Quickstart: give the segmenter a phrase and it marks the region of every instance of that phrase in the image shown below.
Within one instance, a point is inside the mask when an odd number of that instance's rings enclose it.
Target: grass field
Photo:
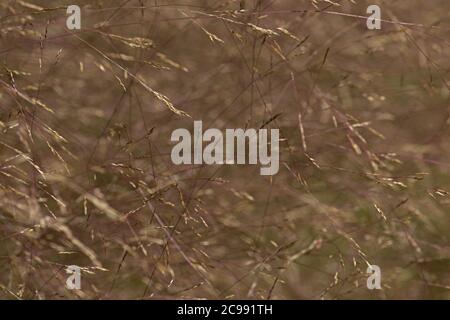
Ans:
[[[154,0],[4,0],[0,2],[0,298],[5,299],[361,299],[450,299],[450,2],[446,0],[419,1],[313,0],[172,1]],[[263,128],[280,130],[280,171],[274,176],[261,176],[256,165],[174,165],[171,160],[171,132],[178,128],[192,129],[194,119],[211,128]],[[66,289],[66,266],[75,265],[82,267],[81,290]],[[81,30],[66,29],[66,6],[74,4],[81,6]],[[381,6],[381,30],[367,30],[366,8],[373,3]],[[382,290],[369,290],[366,285],[368,264],[380,266]]]

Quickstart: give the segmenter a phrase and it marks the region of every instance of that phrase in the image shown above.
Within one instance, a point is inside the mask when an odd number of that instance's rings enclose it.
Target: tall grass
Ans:
[[[368,299],[450,298],[450,176],[449,35],[449,0],[419,1],[359,1],[283,0],[201,1],[120,0],[102,1],[10,0],[0,2],[0,295],[3,299],[53,299],[72,298],[95,299],[205,298],[250,299]],[[214,128],[280,128],[280,172],[272,177],[259,176],[259,166],[174,166],[170,159],[170,133],[177,128],[191,128],[194,119]],[[82,30],[66,30],[66,7],[72,3],[82,6]],[[366,7],[375,2],[382,8],[382,30],[366,29]],[[82,290],[68,290],[65,285],[67,265],[82,266]],[[367,265],[381,266],[383,290],[367,290]]]

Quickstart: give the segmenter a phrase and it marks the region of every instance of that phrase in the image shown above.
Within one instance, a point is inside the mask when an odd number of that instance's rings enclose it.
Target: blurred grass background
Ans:
[[[450,5],[449,0],[373,1],[269,0],[215,1],[107,0],[102,1],[10,0],[0,2],[0,297],[6,299],[144,299],[157,298],[304,299],[450,299],[449,131],[450,127],[449,77]],[[273,177],[259,176],[259,166],[174,166],[170,159],[170,133],[177,128],[193,129],[193,120],[201,120],[207,128],[280,128],[280,172]],[[83,267],[81,292],[65,289],[66,268],[69,264]],[[82,29],[77,31],[66,30],[66,6],[77,3],[82,11]],[[369,4],[379,4],[382,14],[382,30],[367,30],[365,16]],[[367,264],[381,266],[383,290],[367,290]]]

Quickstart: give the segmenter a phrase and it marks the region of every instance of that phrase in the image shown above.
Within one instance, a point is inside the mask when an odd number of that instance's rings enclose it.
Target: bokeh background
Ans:
[[[213,1],[111,0],[81,1],[3,0],[0,4],[0,293],[2,299],[381,299],[450,299],[450,92],[449,88],[450,2],[446,0],[372,1],[272,0]],[[207,128],[280,128],[280,172],[273,177],[259,176],[259,165],[220,166],[172,165],[170,133],[177,128],[192,129],[194,120],[201,120]],[[67,290],[65,268],[70,264],[82,267],[82,290]],[[73,4],[81,6],[82,30],[66,30],[66,6]],[[366,7],[372,4],[381,6],[382,30],[366,29]],[[382,273],[382,290],[367,290],[367,265],[379,265]]]

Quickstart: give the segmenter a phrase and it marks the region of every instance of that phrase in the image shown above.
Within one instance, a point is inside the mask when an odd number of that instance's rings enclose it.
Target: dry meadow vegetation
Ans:
[[[231,299],[450,299],[450,89],[450,1],[302,0],[181,0],[1,0],[0,5],[0,299],[142,299],[222,298]],[[192,128],[194,119],[214,128],[280,128],[280,171],[274,176],[261,176],[257,165],[222,166],[172,165],[170,134],[176,128]],[[381,5],[383,22],[381,30],[367,30],[365,16],[369,4]],[[66,29],[66,6],[77,3],[82,9],[82,30]],[[66,290],[67,265],[82,266],[82,290]],[[381,266],[383,290],[367,290],[367,264]]]

